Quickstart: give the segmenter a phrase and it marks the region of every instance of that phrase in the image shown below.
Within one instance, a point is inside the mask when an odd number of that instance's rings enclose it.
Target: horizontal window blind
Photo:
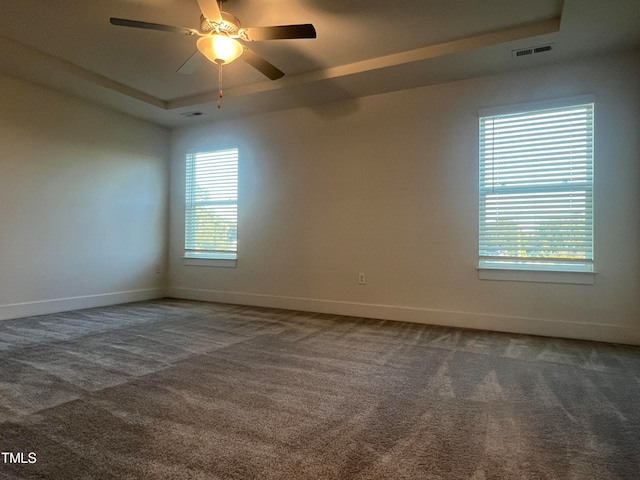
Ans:
[[[479,251],[481,267],[539,269],[578,271],[593,271],[593,103],[575,106],[484,117],[480,117],[480,212]]]
[[[199,258],[235,259],[237,255],[237,210],[238,188],[238,149],[228,149],[212,152],[188,154],[186,164],[185,232],[185,256]]]

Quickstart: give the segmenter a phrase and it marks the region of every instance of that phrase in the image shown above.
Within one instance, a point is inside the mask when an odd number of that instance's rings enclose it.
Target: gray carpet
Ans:
[[[358,479],[473,479],[640,479],[640,348],[277,310],[166,299],[0,322],[0,451],[36,455],[36,463],[10,463],[8,455],[0,457],[0,479]]]

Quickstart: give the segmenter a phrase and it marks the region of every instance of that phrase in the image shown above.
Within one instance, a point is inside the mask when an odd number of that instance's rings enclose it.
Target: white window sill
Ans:
[[[215,267],[236,268],[237,259],[203,258],[183,257],[183,264],[186,266],[194,266]]]
[[[510,281],[527,282],[552,283],[570,284],[593,285],[595,282],[595,276],[596,272],[585,272],[538,270],[509,269],[478,267],[478,278],[482,280]]]

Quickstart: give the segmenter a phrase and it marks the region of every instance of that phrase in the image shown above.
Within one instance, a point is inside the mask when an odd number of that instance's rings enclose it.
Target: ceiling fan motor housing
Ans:
[[[230,35],[237,35],[241,25],[239,20],[233,15],[226,12],[221,12],[222,19],[222,23],[215,23],[203,16],[201,16],[201,23],[200,28],[201,32],[205,34],[215,32]]]

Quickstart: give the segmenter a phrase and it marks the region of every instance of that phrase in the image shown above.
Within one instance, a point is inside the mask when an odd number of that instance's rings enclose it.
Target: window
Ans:
[[[582,103],[553,108],[517,109],[505,113],[485,111],[480,114],[479,263],[480,269],[537,270],[568,272],[593,272],[593,129],[594,107],[592,99],[581,98]]]
[[[221,260],[224,267],[224,260],[235,262],[237,255],[237,210],[238,188],[238,149],[229,149],[211,152],[188,154],[186,160],[185,236],[185,259],[214,259]],[[199,265],[215,265],[215,263],[200,263],[196,262],[186,264]]]

